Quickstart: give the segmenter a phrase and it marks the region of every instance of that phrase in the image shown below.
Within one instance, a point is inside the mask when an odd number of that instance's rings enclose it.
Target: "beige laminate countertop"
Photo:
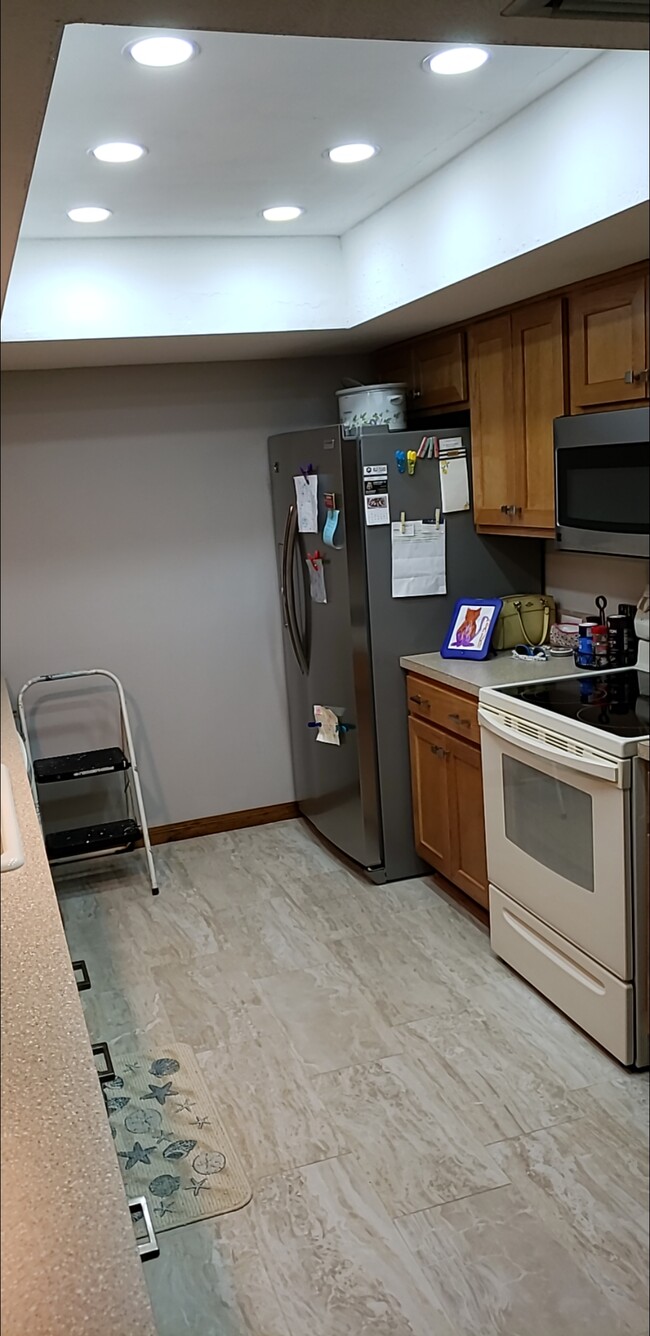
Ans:
[[[647,762],[650,762],[650,742],[644,741],[638,744],[638,753],[639,757]]]
[[[126,1200],[55,894],[4,680],[1,686],[2,760],[9,770],[25,854],[23,867],[3,874],[0,885],[2,1032],[2,1285],[1,1328],[3,1336],[154,1336],[155,1328]]]
[[[514,659],[509,651],[483,661],[444,658],[438,653],[402,657],[399,662],[402,668],[467,693],[478,696],[481,687],[513,684],[584,674],[585,670],[577,667],[572,656],[550,658],[543,662],[532,660],[525,662]]]

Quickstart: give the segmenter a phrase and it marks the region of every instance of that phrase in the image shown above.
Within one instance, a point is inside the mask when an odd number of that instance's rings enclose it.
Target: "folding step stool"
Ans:
[[[45,845],[50,865],[134,850],[137,841],[142,840],[147,861],[153,896],[159,891],[124,691],[120,680],[108,670],[94,668],[42,675],[29,680],[19,691],[17,704],[21,730],[28,758],[31,785],[36,809],[42,825],[38,786],[74,780],[86,779],[115,772],[124,772],[126,802],[135,809],[135,817],[56,832],[45,836]],[[107,677],[115,686],[119,700],[122,745],[32,760],[24,703],[25,692],[41,683],[96,676]],[[130,783],[131,774],[133,779],[133,794]]]

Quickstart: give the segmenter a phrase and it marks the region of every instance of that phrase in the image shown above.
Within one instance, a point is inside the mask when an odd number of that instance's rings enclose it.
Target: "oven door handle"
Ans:
[[[478,712],[479,725],[512,745],[541,759],[614,784],[620,788],[629,788],[628,765],[594,756],[576,756],[541,740],[532,738],[509,728],[498,720],[494,714],[479,705]]]

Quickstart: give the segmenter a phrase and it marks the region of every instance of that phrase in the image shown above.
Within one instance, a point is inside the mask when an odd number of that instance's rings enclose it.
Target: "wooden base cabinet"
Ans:
[[[478,903],[487,907],[489,902],[485,845],[480,747],[411,715],[409,719],[412,793],[416,850],[422,858]]]

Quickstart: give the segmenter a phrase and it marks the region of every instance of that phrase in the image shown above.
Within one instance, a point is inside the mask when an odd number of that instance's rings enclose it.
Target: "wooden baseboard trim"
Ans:
[[[150,837],[152,845],[156,845],[272,823],[297,818],[300,813],[296,802],[288,802],[280,804],[238,811],[157,826],[150,829]]]

